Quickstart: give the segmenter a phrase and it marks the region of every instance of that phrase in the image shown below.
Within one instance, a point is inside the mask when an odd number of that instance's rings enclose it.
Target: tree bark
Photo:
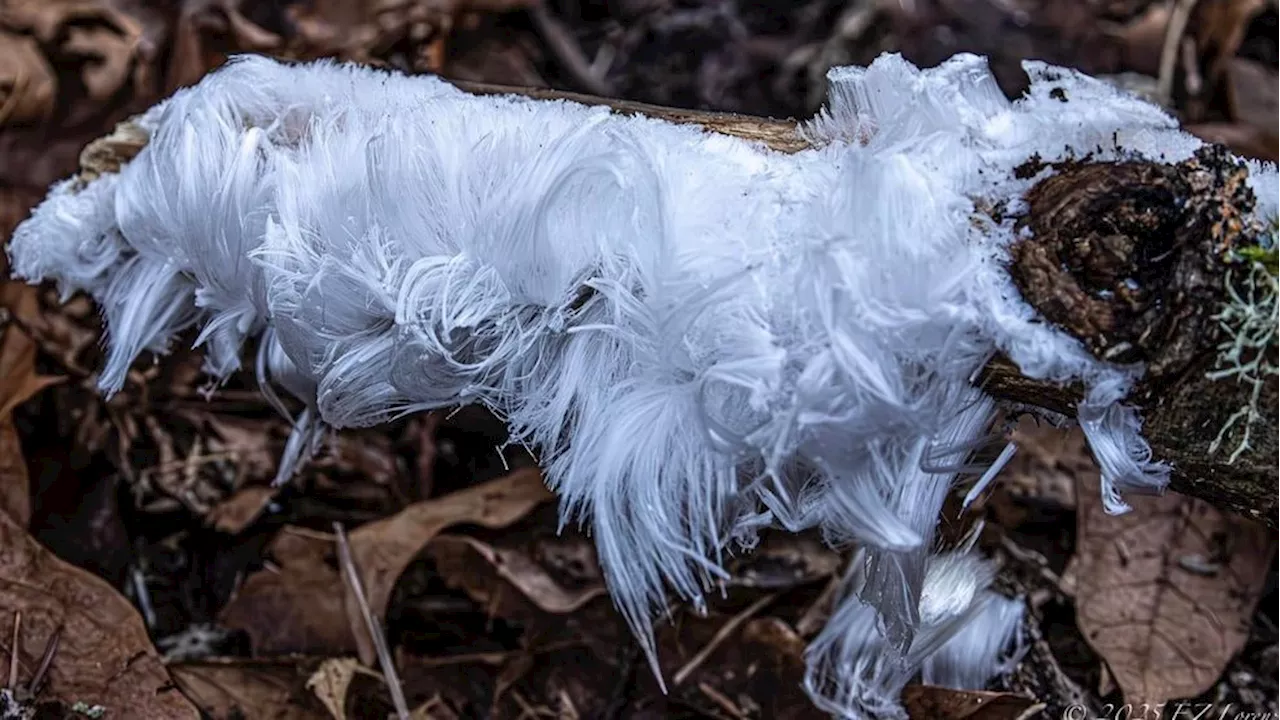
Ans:
[[[1277,386],[1275,374],[1265,378],[1260,400],[1261,418],[1251,430],[1251,447],[1232,461],[1230,449],[1210,449],[1233,414],[1251,401],[1249,385],[1229,379],[1211,381],[1205,376],[1214,366],[1223,334],[1214,315],[1228,300],[1228,274],[1234,267],[1224,250],[1260,231],[1250,219],[1254,199],[1244,182],[1244,170],[1223,149],[1209,147],[1187,162],[1171,165],[1142,162],[1064,162],[1026,194],[1029,212],[1017,222],[1028,232],[1012,249],[1010,272],[1025,299],[1047,320],[1081,340],[1097,358],[1118,362],[1145,362],[1149,372],[1129,399],[1139,408],[1154,456],[1173,465],[1171,489],[1277,527]],[[475,94],[511,94],[531,98],[607,106],[617,113],[640,114],[761,143],[776,151],[794,153],[810,147],[795,121],[680,109],[574,93],[451,80],[459,88]],[[992,396],[1011,409],[1037,408],[1073,417],[1084,389],[1026,378],[1009,359],[997,355],[976,380]],[[146,134],[128,121],[111,134],[88,145],[81,157],[83,180],[116,170],[145,146]],[[1035,159],[1019,171],[1036,174],[1046,166]],[[1260,351],[1276,355],[1275,343]]]

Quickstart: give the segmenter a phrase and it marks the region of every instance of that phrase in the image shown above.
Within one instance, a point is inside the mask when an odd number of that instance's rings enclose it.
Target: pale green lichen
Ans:
[[[1226,277],[1228,303],[1215,318],[1228,338],[1217,347],[1219,352],[1215,369],[1206,375],[1211,380],[1234,379],[1250,388],[1247,402],[1229,417],[1210,446],[1209,453],[1216,453],[1226,441],[1238,436],[1239,440],[1228,459],[1228,465],[1252,448],[1251,433],[1256,423],[1262,419],[1261,394],[1269,378],[1277,375],[1276,344],[1279,319],[1277,299],[1277,219],[1272,219],[1269,224],[1270,229],[1257,245],[1241,248],[1235,252],[1243,267],[1229,270]],[[1240,283],[1235,278],[1242,268],[1246,274]]]
[[[96,720],[105,716],[106,709],[103,705],[90,705],[82,701],[77,701],[71,708],[71,712]]]

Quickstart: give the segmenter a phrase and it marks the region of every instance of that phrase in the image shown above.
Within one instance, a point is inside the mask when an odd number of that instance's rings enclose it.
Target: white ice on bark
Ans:
[[[980,685],[1014,658],[1021,604],[988,591],[991,572],[970,550],[938,548],[933,534],[943,499],[967,467],[969,451],[991,437],[992,401],[971,386],[976,372],[998,350],[1030,377],[1085,384],[1079,419],[1102,469],[1108,508],[1124,511],[1118,490],[1161,490],[1169,469],[1151,458],[1136,412],[1122,401],[1143,368],[1099,363],[1080,343],[1036,318],[1002,268],[1014,226],[983,211],[1001,205],[1010,219],[1035,178],[1016,179],[1012,170],[1036,154],[1045,162],[1074,157],[1182,160],[1200,145],[1157,108],[1072,71],[1027,62],[1031,90],[1013,103],[1002,94],[981,58],[965,54],[927,71],[889,54],[868,67],[832,70],[828,108],[803,128],[814,148],[792,154],[693,127],[561,101],[469,95],[442,81],[324,62],[297,65],[241,56],[144,116],[150,142],[117,174],[60,183],[16,232],[9,250],[17,275],[97,298],[110,336],[100,388],[115,393],[140,352],[163,352],[183,329],[198,326],[209,373],[223,378],[238,368],[245,340],[259,338],[258,375],[270,399],[280,387],[305,403],[279,471],[283,480],[319,446],[326,428],[373,425],[419,410],[479,402],[507,420],[514,440],[535,447],[567,520],[589,523],[614,600],[653,660],[652,618],[670,589],[697,605],[723,572],[721,556],[765,527],[821,528],[832,542],[856,541],[861,549],[833,618],[809,650],[809,691],[825,709],[848,718],[901,716],[897,693],[916,672],[945,684]],[[1276,168],[1254,164],[1252,181],[1274,213]]]

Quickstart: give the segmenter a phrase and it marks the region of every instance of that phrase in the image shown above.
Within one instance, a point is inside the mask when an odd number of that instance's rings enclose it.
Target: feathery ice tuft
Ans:
[[[938,684],[979,687],[1018,659],[1021,603],[988,590],[994,571],[969,547],[941,548],[933,536],[940,509],[976,446],[991,439],[994,405],[970,381],[994,352],[1004,352],[1030,377],[1085,384],[1078,419],[1103,470],[1108,507],[1123,512],[1119,489],[1159,491],[1169,470],[1151,459],[1136,412],[1122,402],[1144,368],[1099,362],[1076,340],[1038,319],[1003,271],[1014,223],[983,216],[979,207],[1017,206],[1032,181],[1013,170],[1034,157],[1045,163],[1084,156],[1179,162],[1200,146],[1159,109],[1074,72],[1027,62],[1031,90],[1008,102],[979,57],[964,55],[926,71],[890,54],[865,67],[831,70],[828,107],[802,130],[812,148],[792,155],[692,127],[566,102],[469,95],[442,81],[321,62],[299,66],[241,56],[138,120],[150,142],[118,172],[60,184],[16,232],[9,251],[17,275],[95,297],[110,333],[100,389],[116,393],[140,352],[164,352],[179,332],[196,325],[208,372],[219,379],[238,369],[245,341],[258,338],[257,374],[269,398],[281,387],[305,403],[279,470],[283,481],[321,444],[326,429],[373,425],[416,411],[479,402],[509,421],[513,440],[536,448],[567,519],[589,523],[614,599],[653,661],[652,619],[670,589],[696,605],[724,573],[721,554],[752,542],[761,527],[821,528],[832,542],[860,545],[839,606],[808,652],[808,688],[818,705],[844,718],[901,718],[898,692],[917,673]],[[1272,189],[1259,210],[1275,215],[1275,167],[1257,166],[1250,181]]]

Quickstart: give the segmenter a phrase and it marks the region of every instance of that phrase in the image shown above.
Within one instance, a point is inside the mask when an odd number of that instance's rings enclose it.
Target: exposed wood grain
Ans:
[[[617,113],[629,115],[638,114],[679,124],[699,124],[709,131],[760,142],[775,150],[791,153],[807,149],[811,145],[798,133],[799,123],[789,119],[776,119],[729,113],[673,108],[631,101],[549,89],[532,89],[468,81],[450,80],[452,84],[470,93],[486,95],[514,95],[543,100],[560,100],[594,106],[607,106]]]

